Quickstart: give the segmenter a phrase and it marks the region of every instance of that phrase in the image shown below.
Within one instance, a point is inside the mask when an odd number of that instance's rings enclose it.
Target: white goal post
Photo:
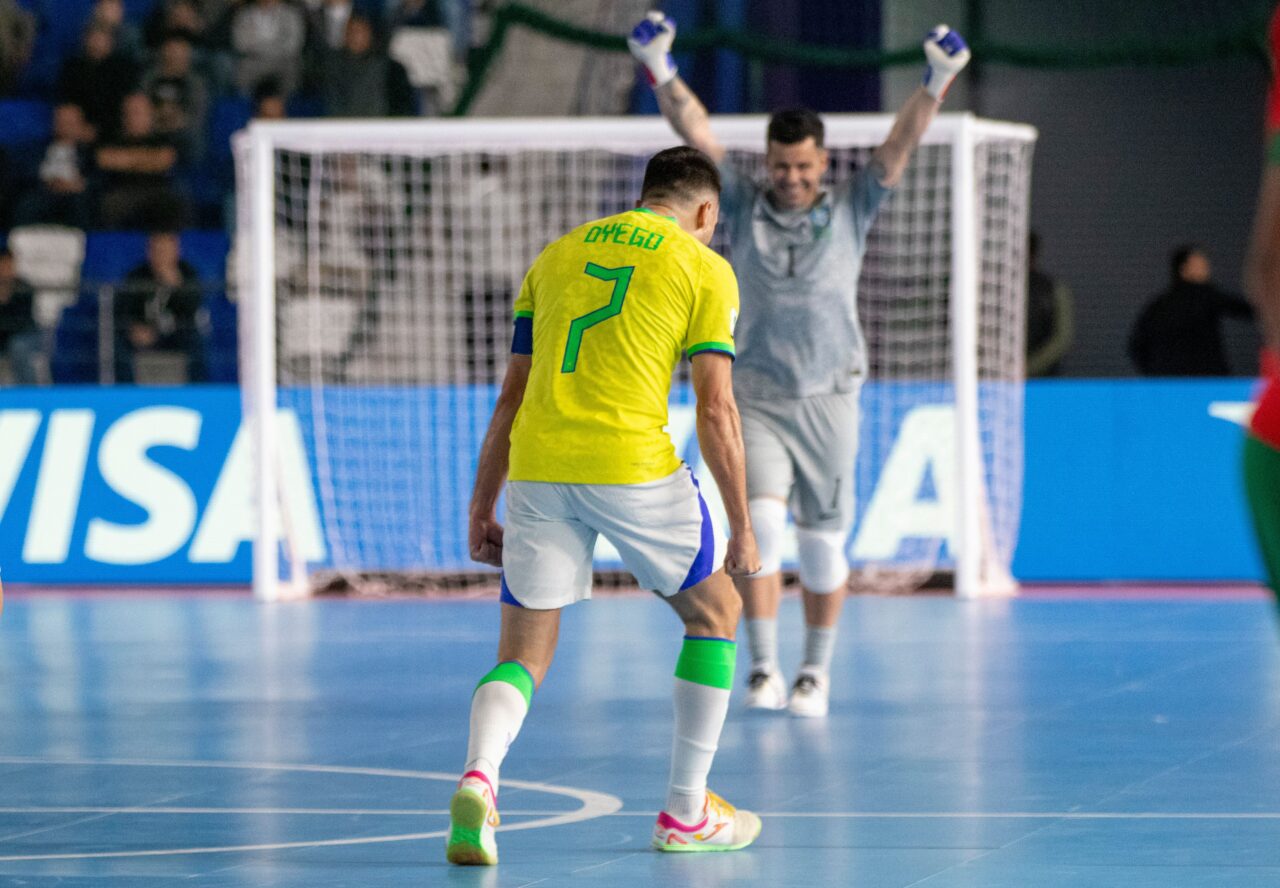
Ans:
[[[256,122],[236,138],[238,228],[236,240],[243,404],[255,455],[253,592],[264,601],[308,593],[308,574],[466,574],[466,506],[473,464],[510,343],[510,301],[528,264],[545,244],[579,223],[633,206],[646,157],[677,142],[661,118]],[[1021,505],[1023,357],[1030,167],[1036,131],[1028,126],[944,113],[930,126],[904,178],[877,217],[859,285],[859,310],[867,336],[872,369],[862,391],[862,431],[857,463],[858,524],[848,543],[857,584],[893,591],[945,572],[962,598],[1015,591],[1010,571]],[[825,115],[834,181],[847,177],[889,133],[892,115]],[[712,126],[739,168],[758,178],[766,121],[762,116],[717,116]],[[677,375],[670,431],[683,458],[692,463],[690,395]],[[614,564],[607,546],[597,552],[598,565]]]

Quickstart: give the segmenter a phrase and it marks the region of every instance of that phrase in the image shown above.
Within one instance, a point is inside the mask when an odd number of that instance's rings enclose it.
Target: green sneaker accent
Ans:
[[[469,789],[459,789],[454,795],[450,804],[451,825],[446,851],[447,861],[459,865],[496,865],[498,861],[497,849],[492,826],[487,826],[488,805],[484,797]]]

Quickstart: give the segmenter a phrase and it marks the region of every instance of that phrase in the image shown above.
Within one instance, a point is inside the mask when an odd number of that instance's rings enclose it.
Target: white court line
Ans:
[[[376,768],[299,764],[199,761],[168,761],[121,759],[54,759],[2,756],[0,764],[68,766],[172,768],[250,770],[353,775],[418,780],[457,781],[456,773]],[[426,832],[391,835],[262,844],[123,851],[25,855],[0,855],[0,862],[20,861],[133,858],[361,845],[422,840],[444,837],[447,829]],[[498,827],[500,831],[516,831],[574,823],[614,813],[622,808],[622,800],[609,794],[536,782],[504,779],[504,786],[570,797],[580,802],[582,807],[570,812],[552,812],[540,819]]]
[[[758,817],[773,819],[1045,819],[1097,820],[1280,820],[1280,812],[957,812],[757,812]],[[448,816],[448,809],[373,809],[165,807],[155,806],[90,807],[86,806],[34,807],[0,806],[0,814],[136,814],[261,816]],[[573,812],[505,808],[500,811],[503,817],[550,817],[581,813],[582,809]],[[592,817],[630,817],[651,818],[657,816],[655,811],[617,810]],[[515,781],[503,780],[504,784],[515,785]],[[521,824],[522,829],[532,828]]]

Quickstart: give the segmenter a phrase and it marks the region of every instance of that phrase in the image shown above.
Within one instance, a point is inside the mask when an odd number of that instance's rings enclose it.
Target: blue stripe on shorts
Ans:
[[[522,608],[525,607],[513,597],[505,578],[505,574],[501,574],[501,587],[500,602]]]
[[[690,475],[696,489],[701,513],[701,543],[688,574],[679,590],[683,591],[701,582],[714,573],[716,567],[714,563],[715,553],[714,530],[706,503],[701,494],[697,479],[690,469]]]

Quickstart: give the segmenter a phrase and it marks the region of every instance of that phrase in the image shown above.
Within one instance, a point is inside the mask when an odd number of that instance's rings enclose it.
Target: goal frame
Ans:
[[[289,557],[290,577],[280,579],[280,540],[284,538],[286,552],[294,549],[281,496],[279,465],[263,455],[277,454],[277,410],[258,410],[258,405],[277,404],[274,161],[277,150],[376,152],[415,154],[470,150],[498,153],[535,149],[659,150],[677,142],[664,120],[652,117],[525,119],[256,121],[236,137],[237,177],[241,201],[248,189],[248,211],[241,210],[237,239],[237,279],[240,295],[241,388],[254,465],[252,501],[255,512],[251,583],[257,600],[271,601],[307,595],[305,565]],[[986,497],[979,412],[980,219],[977,198],[976,149],[983,140],[1001,139],[1033,143],[1038,135],[1033,126],[979,118],[968,112],[939,114],[923,135],[921,145],[951,145],[951,284],[949,318],[952,339],[957,493],[953,545],[956,597],[1014,595],[1018,586],[994,554]],[[824,120],[830,144],[880,144],[888,134],[895,118],[892,114],[825,114]],[[727,150],[760,150],[768,119],[762,115],[716,115],[712,121],[717,137]]]

